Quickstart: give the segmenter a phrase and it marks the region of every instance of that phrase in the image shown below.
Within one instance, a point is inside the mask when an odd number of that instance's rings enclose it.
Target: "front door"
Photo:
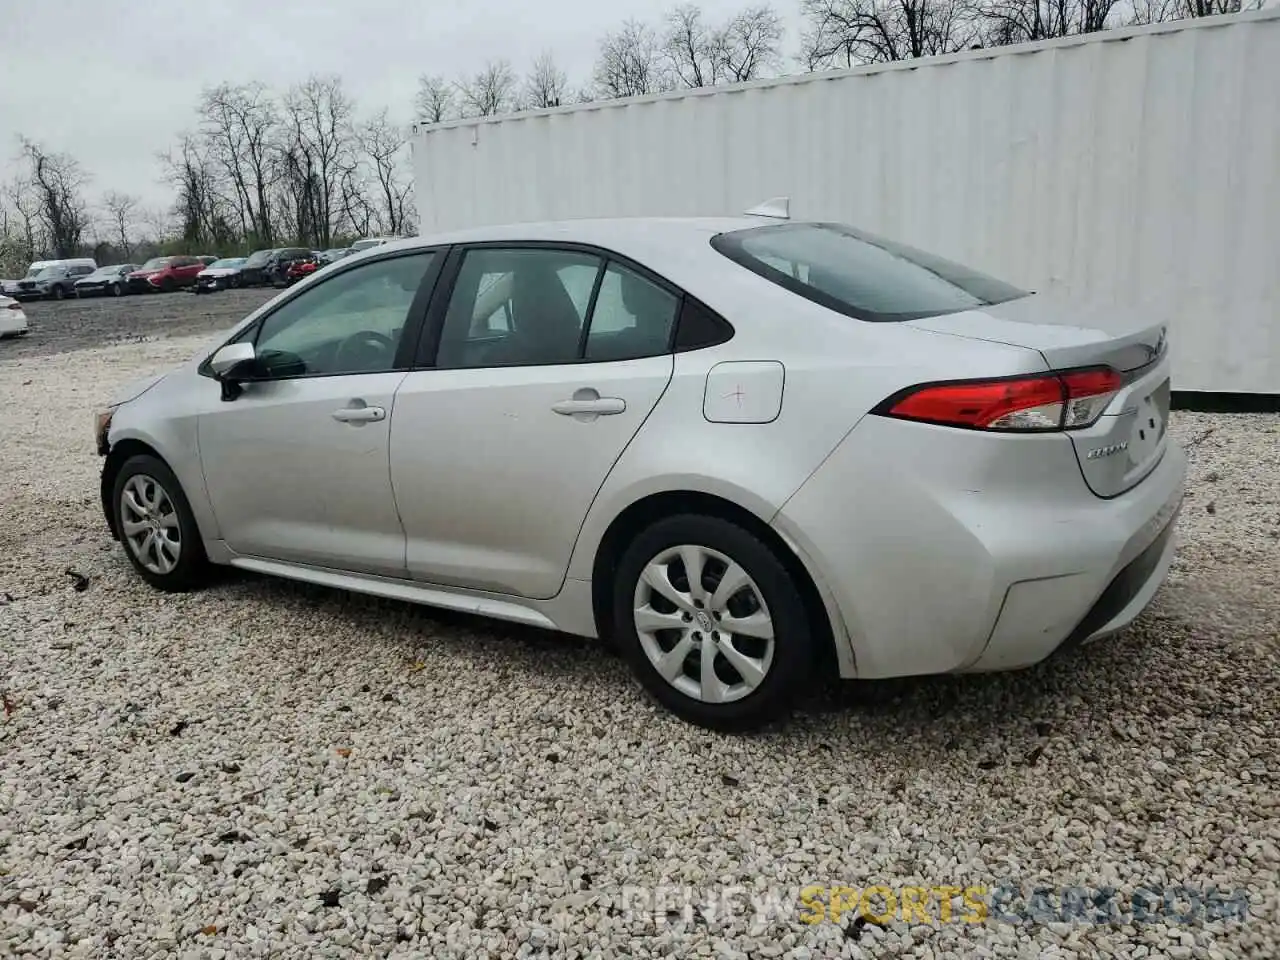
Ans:
[[[407,565],[411,577],[430,582],[545,600],[560,591],[578,533],[593,500],[613,466],[666,389],[674,367],[669,342],[680,301],[678,294],[624,265],[590,253],[543,247],[519,249],[484,246],[466,251],[443,318],[434,368],[410,372],[397,394],[391,438],[391,477],[407,538]]]
[[[199,417],[198,440],[209,496],[225,542],[238,554],[390,576],[405,576],[405,537],[397,513],[388,470],[388,437],[397,389],[404,378],[409,356],[429,291],[418,292],[434,280],[433,251],[378,259],[338,273],[285,302],[247,332],[255,342],[257,370],[238,397]]]

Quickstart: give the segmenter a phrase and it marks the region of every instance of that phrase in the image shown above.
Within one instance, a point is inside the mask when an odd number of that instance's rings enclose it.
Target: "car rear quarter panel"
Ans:
[[[599,544],[612,521],[630,505],[652,494],[689,491],[725,498],[768,523],[871,408],[906,385],[949,377],[1008,374],[1044,370],[1043,359],[1034,351],[994,344],[964,341],[890,323],[868,323],[844,317],[797,297],[742,269],[741,274],[705,299],[736,326],[735,337],[721,346],[677,354],[673,379],[666,393],[607,478],[585,519],[567,574],[572,579],[590,579]],[[708,371],[720,362],[764,360],[781,361],[785,369],[781,412],[771,423],[710,423],[703,414]]]

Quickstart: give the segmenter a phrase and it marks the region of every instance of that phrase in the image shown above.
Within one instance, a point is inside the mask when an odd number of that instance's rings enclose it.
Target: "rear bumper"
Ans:
[[[1153,597],[1173,558],[1173,526],[1181,501],[1186,468],[1184,452],[1170,441],[1158,466],[1135,489],[1112,499],[1097,498],[1083,484],[1071,440],[1061,434],[1017,437],[980,434],[867,416],[778,514],[773,525],[796,547],[831,595],[847,630],[852,666],[843,673],[864,678],[1021,668],[1042,661],[1065,643],[1097,639],[1130,623]]]
[[[24,314],[19,311],[0,310],[0,336],[7,336],[28,331],[28,322]]]

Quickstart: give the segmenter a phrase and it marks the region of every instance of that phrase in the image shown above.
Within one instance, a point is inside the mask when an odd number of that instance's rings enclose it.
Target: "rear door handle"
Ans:
[[[331,415],[334,420],[345,423],[360,424],[371,422],[378,422],[384,420],[386,416],[385,408],[377,406],[366,406],[361,400],[360,405],[354,405],[334,411]]]
[[[611,397],[601,397],[594,388],[580,388],[574,392],[572,399],[559,401],[553,404],[551,409],[558,414],[589,422],[603,415],[616,415],[625,412],[626,406],[624,399]]]
[[[570,416],[580,414],[611,415],[622,414],[626,408],[625,401],[619,398],[600,398],[593,400],[566,400],[555,403],[552,407],[553,411],[559,414]]]

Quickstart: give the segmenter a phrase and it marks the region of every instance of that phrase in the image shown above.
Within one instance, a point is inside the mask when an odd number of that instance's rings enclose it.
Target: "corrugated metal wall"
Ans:
[[[1280,12],[1265,11],[860,70],[425,128],[414,142],[414,167],[422,233],[488,223],[599,216],[733,214],[773,195],[791,196],[793,217],[839,219],[943,254],[1036,290],[1155,307],[1170,317],[1178,389],[1280,393]]]

